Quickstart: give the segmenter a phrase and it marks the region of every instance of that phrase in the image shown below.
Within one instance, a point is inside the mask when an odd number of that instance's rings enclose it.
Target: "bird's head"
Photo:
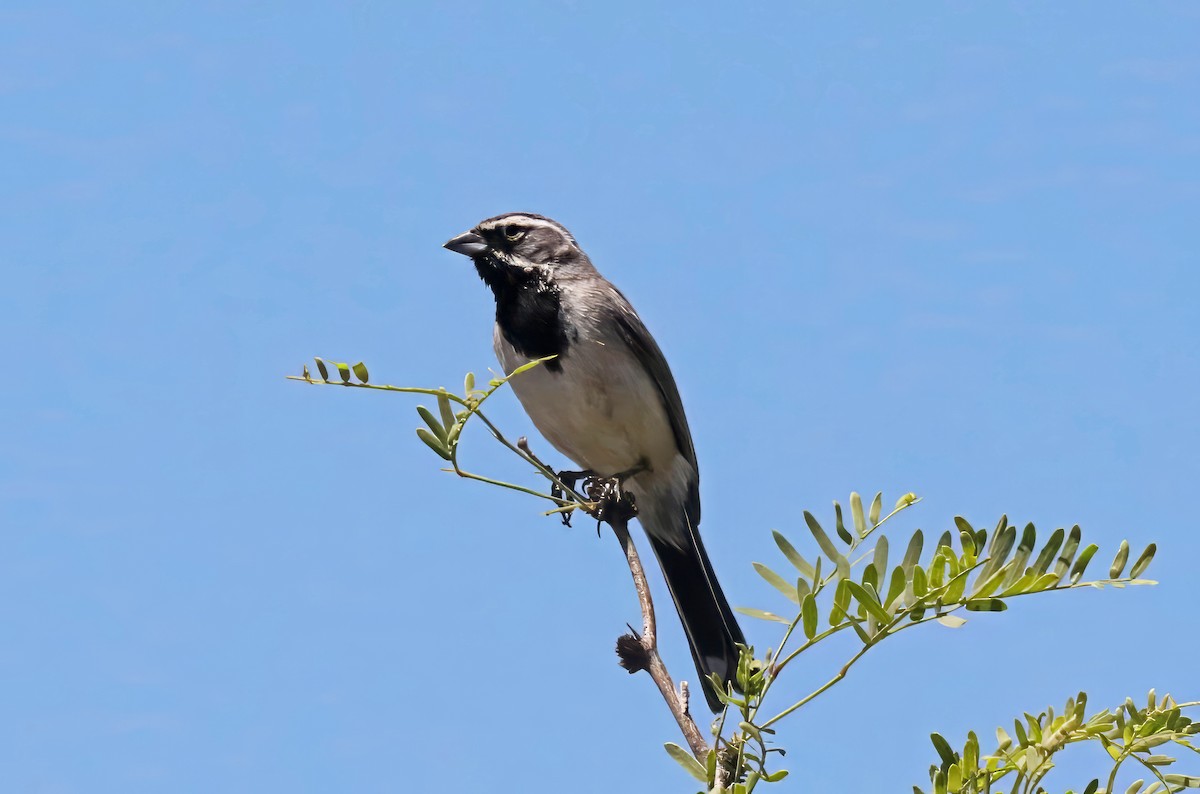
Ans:
[[[559,223],[543,216],[530,213],[516,212],[496,216],[483,220],[470,230],[453,238],[444,244],[445,249],[470,257],[484,281],[495,288],[503,283],[509,284],[533,278],[546,281],[564,272],[592,266],[569,231]]]

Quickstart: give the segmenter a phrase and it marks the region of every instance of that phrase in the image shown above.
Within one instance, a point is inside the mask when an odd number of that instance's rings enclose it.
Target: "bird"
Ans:
[[[718,581],[698,531],[701,517],[697,458],[678,387],[662,351],[627,298],[596,269],[575,238],[561,223],[535,213],[513,212],[488,218],[443,244],[446,249],[470,258],[480,278],[492,290],[496,307],[493,341],[495,353],[506,375],[532,360],[554,357],[512,379],[509,384],[536,428],[555,449],[586,471],[602,478],[617,478],[623,491],[633,496],[637,514],[673,599],[710,708],[717,713],[723,706],[707,677],[714,672],[725,682],[735,681],[743,634]]]

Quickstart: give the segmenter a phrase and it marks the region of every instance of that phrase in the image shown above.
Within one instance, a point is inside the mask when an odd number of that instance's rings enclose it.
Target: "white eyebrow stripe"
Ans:
[[[514,214],[479,223],[477,228],[484,230],[494,230],[511,224],[527,227],[537,227],[554,229],[573,242],[575,238],[561,224],[548,219],[534,218],[526,215]]]

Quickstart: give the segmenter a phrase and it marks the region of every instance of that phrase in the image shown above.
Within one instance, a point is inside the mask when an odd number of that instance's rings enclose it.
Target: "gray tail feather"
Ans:
[[[712,712],[718,712],[724,707],[712,689],[708,676],[715,672],[726,682],[735,681],[739,652],[737,644],[745,644],[745,638],[715,575],[710,561],[697,532],[691,526],[684,511],[680,510],[678,520],[683,526],[670,533],[663,533],[660,527],[647,527],[647,534],[682,622],[694,662],[702,680],[705,697]],[[668,541],[668,537],[683,541],[678,544]]]

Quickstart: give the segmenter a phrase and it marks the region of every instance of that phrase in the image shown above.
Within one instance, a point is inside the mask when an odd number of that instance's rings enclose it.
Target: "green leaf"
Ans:
[[[1191,788],[1200,788],[1200,777],[1181,774],[1165,774],[1164,779],[1169,786],[1177,786]]]
[[[919,600],[923,598],[928,592],[927,576],[923,568],[919,565],[914,565],[912,572],[912,587],[914,596]]]
[[[352,366],[353,372],[360,382],[364,383],[368,383],[368,371],[365,363],[360,361]]]
[[[311,376],[308,368],[306,364],[302,366],[302,377],[307,381],[311,381]]]
[[[418,414],[441,443],[443,448],[447,445],[448,433],[445,427],[443,427],[428,409],[419,405],[417,409]]]
[[[1038,575],[1045,574],[1049,568],[1050,563],[1053,561],[1060,547],[1065,534],[1063,528],[1057,528],[1052,534],[1046,545],[1039,554],[1034,563],[1033,568]]]
[[[1033,583],[1029,588],[1029,592],[1039,592],[1055,586],[1059,582],[1059,577],[1054,572],[1049,572],[1037,577]]]
[[[968,739],[964,747],[964,751],[962,755],[961,766],[967,776],[974,775],[978,768],[979,754],[979,744],[977,736],[972,730],[968,734]]]
[[[785,625],[790,625],[790,621],[776,614],[763,610],[747,607],[735,607],[735,611],[753,618],[781,623]]]
[[[762,740],[762,734],[758,727],[747,721],[739,721],[738,728],[744,733],[752,737],[761,742]]]
[[[967,611],[984,612],[994,612],[1005,611],[1007,608],[1007,604],[999,598],[981,598],[968,600],[965,605]]]
[[[996,527],[993,531],[991,543],[988,547],[990,553],[999,541],[1002,533],[1009,527],[1008,522],[1007,515],[1003,514],[998,521]]]
[[[1083,576],[1091,559],[1098,549],[1097,544],[1089,544],[1080,554],[1071,570],[1070,581],[1073,584],[1077,583]]]
[[[779,531],[773,531],[773,536],[777,546],[789,561],[801,574],[810,580],[814,578],[814,569],[785,537]]]
[[[441,457],[446,460],[451,460],[451,456],[441,441],[435,435],[425,428],[417,428],[416,432],[419,438]]]
[[[781,576],[766,566],[754,561],[753,566],[760,576],[783,594],[787,598],[795,603],[799,603],[798,597],[795,586],[790,583]]]
[[[982,572],[976,580],[975,586],[972,592],[972,597],[977,597],[982,598],[990,595],[998,589],[1006,576],[1009,568],[1005,566],[991,573],[986,579],[982,577]]]
[[[817,631],[818,621],[818,615],[815,596],[810,592],[803,599],[801,605],[801,611],[803,630],[807,639],[811,640],[815,635]]]
[[[764,779],[768,782],[772,783],[779,782],[786,778],[789,774],[789,770],[780,769],[773,773],[768,774]]]
[[[730,693],[729,686],[717,673],[710,673],[707,677],[711,692],[713,692],[723,704],[736,704],[740,702],[737,698],[733,698]]]
[[[840,553],[837,547],[825,532],[815,517],[808,511],[804,511],[803,515],[810,532],[814,537],[822,550],[831,560],[835,560]]]
[[[1005,579],[1007,586],[1001,591],[1000,595],[1005,597],[1026,592],[1030,589],[1037,578],[1037,573],[1030,571],[1017,579],[1011,584],[1007,584],[1007,581],[1012,578],[1010,573]]]
[[[879,588],[879,575],[874,563],[868,563],[863,572],[862,581],[863,586],[872,588],[877,591]]]
[[[1074,525],[1068,535],[1067,541],[1055,565],[1054,572],[1058,575],[1060,580],[1069,570],[1074,559],[1074,556],[1081,539],[1081,530],[1079,525]]]
[[[980,582],[989,580],[996,571],[1002,568],[1015,542],[1016,534],[1016,527],[1006,526],[994,535],[988,550],[988,558],[979,570],[976,581]],[[1006,517],[1002,517],[1001,524],[1007,521]]]
[[[933,560],[928,572],[928,589],[934,591],[941,589],[945,581],[945,574],[948,557],[954,557],[955,555],[952,549],[943,546],[938,548],[934,555]]]
[[[1129,544],[1127,540],[1122,540],[1117,553],[1110,568],[1109,574],[1109,578],[1114,579],[1120,577],[1128,560],[1129,552]]]
[[[1015,526],[1007,526],[995,535],[993,542],[993,546],[990,552],[990,556],[997,561],[997,567],[1007,561],[1008,556],[1011,552],[1016,542],[1016,537],[1017,531]]]
[[[464,379],[464,394],[468,394],[475,389],[475,376],[473,372],[467,372]]]
[[[946,559],[949,565],[946,589],[944,600],[948,603],[957,603],[964,593],[969,576],[969,568],[960,565],[956,555],[947,554]]]
[[[850,501],[852,517],[855,528],[860,537],[864,537],[868,532],[870,528],[867,524],[863,509],[861,496],[856,492],[851,492]]]
[[[317,366],[317,368],[321,376],[322,380],[329,381],[328,371],[325,362],[320,357],[315,357],[314,360]]]
[[[882,600],[877,586],[870,584],[864,584],[863,587],[871,598],[877,603],[882,604]],[[871,634],[875,634],[876,632],[878,621],[874,620],[870,620],[868,626]]]
[[[504,378],[502,382],[509,380],[534,368],[547,361],[554,359],[558,355],[552,355],[532,360],[516,368]]]
[[[848,558],[840,554],[834,558],[835,567],[839,578],[849,578],[851,573],[850,568],[850,564]]]
[[[848,608],[850,601],[850,592],[847,586],[852,580],[847,579],[840,579],[835,590],[829,621],[831,626],[839,625],[842,621],[850,618]]]
[[[343,383],[349,383],[351,379],[350,369],[348,364],[339,362],[333,362],[338,370],[341,379]]]
[[[951,628],[959,628],[964,625],[967,621],[966,619],[955,615],[943,615],[937,618],[938,622],[942,625]]]
[[[913,568],[916,564],[920,557],[923,546],[923,533],[919,528],[911,538],[902,561],[902,565],[906,576],[910,576]]]
[[[1137,559],[1130,571],[1130,578],[1137,578],[1142,574],[1152,561],[1156,553],[1156,544],[1150,543]]]
[[[694,756],[675,743],[667,742],[664,746],[668,754],[690,774],[699,781],[706,784],[708,782],[705,768],[697,760]]]
[[[907,577],[902,566],[897,565],[893,571],[889,586],[886,600],[884,603],[885,608],[890,608],[905,591],[907,583]]]
[[[1036,543],[1036,531],[1033,523],[1029,521],[1023,531],[1021,540],[1013,557],[1010,571],[1004,582],[1005,587],[1010,586],[1024,574],[1025,565],[1031,555]]]
[[[1096,778],[1089,782],[1083,791],[1083,794],[1095,794],[1099,787],[1100,782],[1098,778]]]
[[[852,549],[856,542],[856,538],[850,534],[844,525],[841,505],[836,501],[833,502],[835,510],[835,524],[836,532],[841,539]]]
[[[946,773],[947,777],[947,788],[948,792],[960,792],[962,784],[962,770],[959,764],[955,763],[948,768]]]
[[[882,506],[882,492],[877,492],[871,504],[868,517],[872,528],[879,524]]]
[[[1024,715],[1026,718],[1029,729],[1029,736],[1032,744],[1041,744],[1043,736],[1040,724],[1038,718],[1025,711]]]
[[[931,740],[942,762],[942,769],[946,768],[955,763],[958,759],[947,741],[939,734],[935,732],[931,734]]]
[[[437,396],[439,410],[444,426],[448,428],[454,425],[456,421],[448,396],[444,391]]]
[[[845,581],[850,595],[866,608],[868,612],[883,624],[890,623],[892,616],[864,587],[849,579]]]
[[[887,565],[888,561],[889,545],[886,536],[880,536],[877,541],[875,546],[872,564],[879,576],[881,584],[885,579],[888,569]]]
[[[900,497],[895,504],[893,511],[899,510],[903,508],[911,505],[917,501],[917,497],[915,493],[909,492]]]
[[[457,421],[447,429],[447,446],[451,448],[455,445],[460,435],[464,425],[462,421]]]

